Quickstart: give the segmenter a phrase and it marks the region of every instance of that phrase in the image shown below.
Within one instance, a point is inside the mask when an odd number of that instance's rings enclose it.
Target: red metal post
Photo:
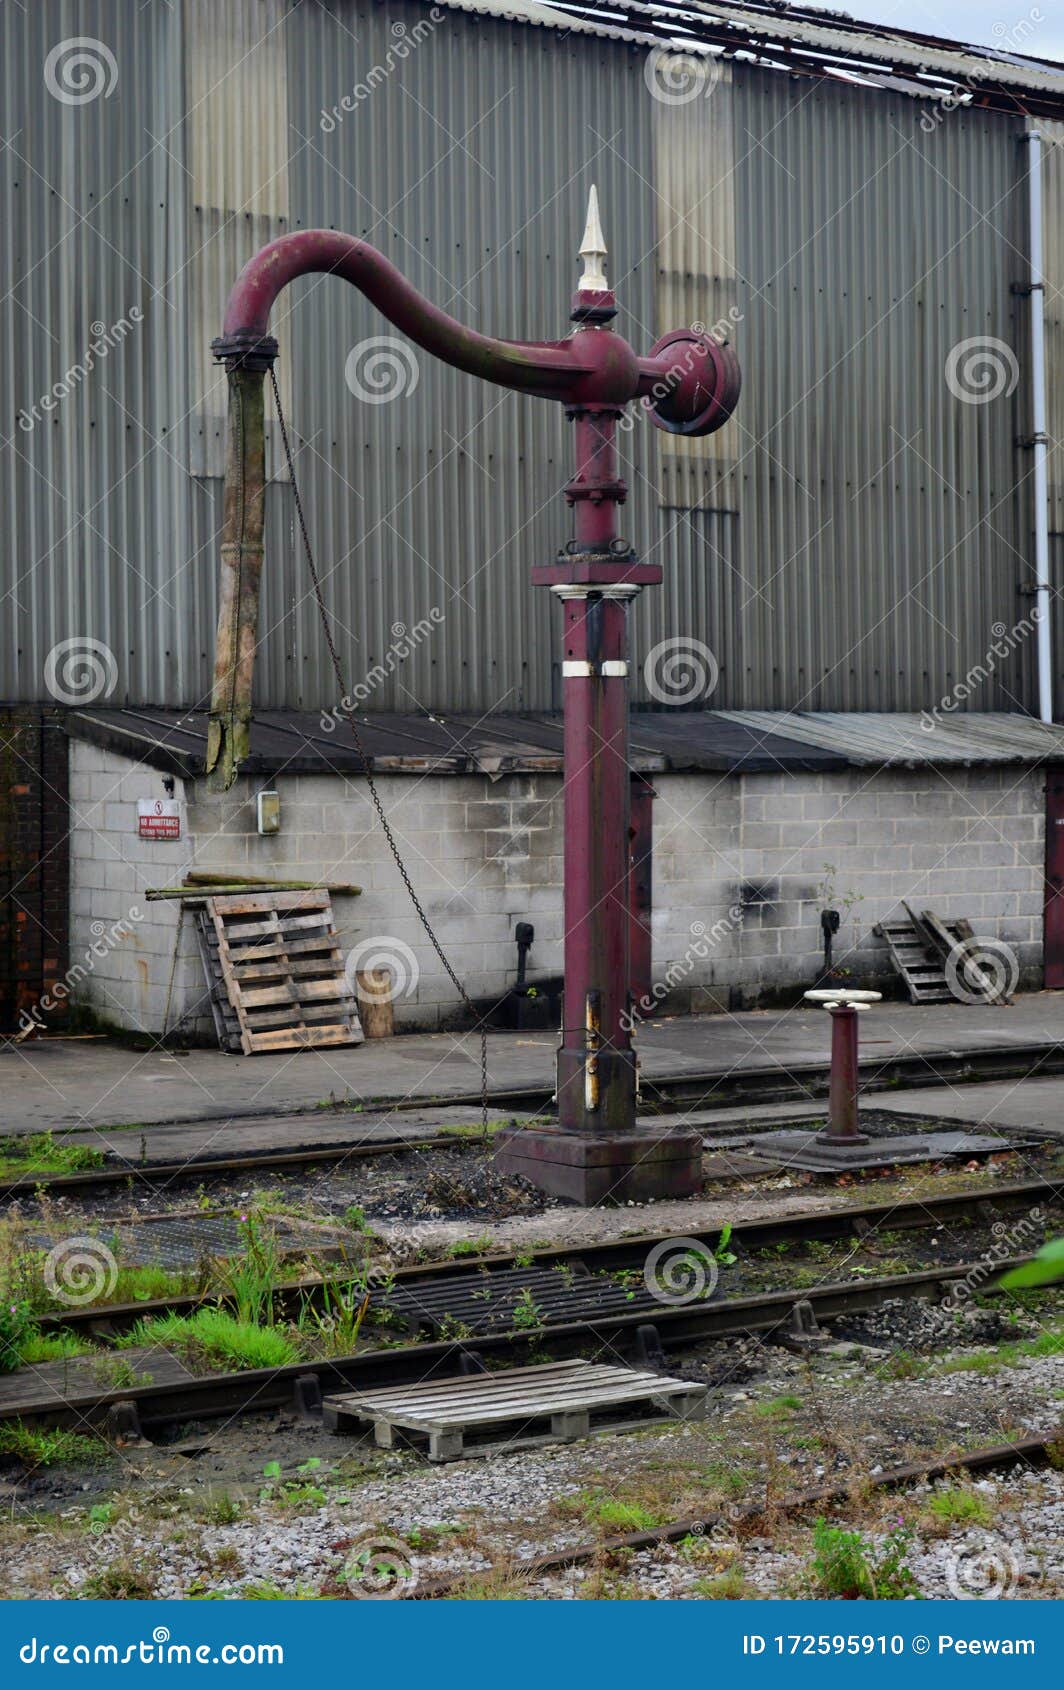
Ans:
[[[643,774],[632,774],[630,782],[630,804],[629,983],[630,995],[636,1016],[645,1015],[653,1004],[652,933],[653,885],[653,804],[655,793],[651,781]]]

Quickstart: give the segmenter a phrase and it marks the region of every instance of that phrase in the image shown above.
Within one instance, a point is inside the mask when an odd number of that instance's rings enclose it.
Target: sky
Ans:
[[[1064,6],[1056,0],[972,0],[824,0],[827,5],[836,6],[861,19],[999,48],[1033,57],[1045,57],[1064,61]]]

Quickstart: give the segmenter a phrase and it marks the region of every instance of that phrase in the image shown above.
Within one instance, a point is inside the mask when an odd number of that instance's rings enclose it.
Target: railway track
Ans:
[[[711,1534],[722,1527],[734,1533],[738,1527],[755,1525],[763,1520],[847,1501],[853,1493],[853,1477],[772,1500],[770,1504],[753,1501],[732,1505],[729,1510],[671,1522],[663,1526],[597,1540],[511,1563],[507,1573],[515,1582],[528,1581],[589,1563],[616,1552],[645,1550]],[[985,1446],[969,1452],[955,1452],[890,1468],[874,1475],[861,1475],[863,1484],[874,1490],[891,1490],[926,1481],[933,1481],[959,1473],[983,1473],[1022,1463],[1032,1467],[1047,1465],[1054,1457],[1054,1447],[1064,1443],[1064,1425],[1047,1432],[1005,1445]],[[445,1598],[477,1582],[477,1574],[455,1574],[420,1583],[402,1597],[406,1600],[431,1600]]]
[[[134,1179],[140,1187],[170,1187],[183,1182],[203,1183],[204,1179],[313,1165],[384,1158],[419,1151],[452,1148],[469,1140],[455,1133],[417,1139],[410,1138],[257,1153],[240,1157],[188,1158],[179,1162],[142,1163],[132,1160],[125,1164],[60,1175],[23,1175],[13,1179],[0,1179],[0,1201],[11,1201],[43,1193],[52,1198],[71,1196],[126,1186]]]
[[[348,1356],[302,1360],[281,1367],[194,1376],[170,1355],[137,1357],[146,1366],[162,1366],[166,1377],[133,1382],[102,1391],[76,1363],[53,1363],[5,1376],[6,1392],[0,1399],[0,1419],[39,1425],[79,1426],[104,1423],[118,1405],[131,1405],[142,1427],[296,1407],[304,1409],[325,1391],[362,1390],[455,1376],[485,1366],[526,1366],[542,1360],[566,1360],[592,1349],[619,1357],[646,1357],[649,1327],[665,1350],[746,1334],[781,1335],[791,1324],[796,1303],[808,1303],[818,1321],[864,1310],[894,1298],[942,1298],[955,1283],[974,1280],[988,1292],[985,1258],[908,1273],[679,1303],[599,1308],[578,1319],[555,1319],[531,1329],[477,1332],[461,1338],[401,1344]],[[1030,1258],[1012,1255],[993,1264],[993,1276]]]
[[[1001,1184],[991,1192],[961,1192],[833,1207],[800,1214],[786,1214],[736,1223],[731,1230],[731,1244],[750,1254],[771,1247],[872,1236],[886,1223],[894,1231],[927,1230],[976,1218],[993,1225],[1011,1213],[1064,1199],[1064,1176]],[[471,1292],[484,1274],[511,1268],[513,1252],[487,1254],[401,1268],[391,1276],[413,1315],[420,1300],[429,1325],[432,1317],[470,1303]],[[645,1233],[605,1242],[564,1245],[530,1251],[522,1260],[531,1276],[559,1269],[586,1269],[591,1276],[641,1269],[650,1250],[666,1241],[669,1235]],[[217,1293],[207,1292],[110,1305],[93,1304],[40,1317],[41,1330],[120,1335],[140,1320],[172,1312],[186,1314],[219,1300]],[[302,1300],[322,1297],[326,1282],[316,1275],[281,1284],[276,1291],[280,1313],[296,1312]],[[719,1228],[692,1231],[689,1238],[711,1250],[719,1238]]]

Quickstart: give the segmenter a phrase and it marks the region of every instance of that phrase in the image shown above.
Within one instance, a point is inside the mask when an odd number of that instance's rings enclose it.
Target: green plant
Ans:
[[[157,1347],[182,1354],[192,1362],[235,1369],[285,1366],[297,1360],[295,1345],[286,1333],[272,1326],[260,1327],[241,1320],[226,1310],[204,1307],[189,1317],[171,1313],[138,1321],[133,1328],[115,1341],[120,1348],[140,1348]]]
[[[257,1326],[272,1325],[274,1296],[280,1272],[281,1256],[274,1229],[264,1225],[259,1217],[249,1212],[239,1216],[239,1230],[243,1248],[229,1261],[220,1265],[219,1275],[224,1294],[234,1304],[238,1320]]]
[[[106,1446],[97,1439],[62,1429],[41,1429],[24,1425],[16,1421],[10,1421],[0,1425],[0,1455],[10,1456],[29,1468],[46,1467],[63,1464],[98,1462],[105,1457]]]
[[[746,1580],[739,1569],[729,1569],[718,1575],[698,1580],[693,1587],[697,1595],[708,1600],[740,1600],[758,1596],[760,1592]]]
[[[63,1173],[85,1171],[101,1167],[106,1159],[103,1152],[67,1138],[57,1140],[50,1131],[19,1137],[8,1137],[0,1142],[0,1174],[16,1176],[34,1173]]]
[[[209,1497],[202,1505],[201,1511],[204,1518],[210,1523],[218,1525],[232,1524],[241,1518],[243,1510],[240,1502],[232,1498],[228,1492],[222,1492],[216,1497]]]
[[[150,1385],[154,1378],[150,1373],[139,1370],[125,1357],[107,1354],[98,1357],[92,1364],[92,1372],[97,1383],[105,1390],[113,1390]]]
[[[61,1330],[44,1334],[37,1327],[32,1327],[20,1345],[21,1364],[36,1364],[94,1354],[94,1348],[88,1341],[71,1332]]]
[[[988,1525],[992,1518],[992,1510],[985,1497],[972,1489],[962,1486],[949,1486],[936,1491],[927,1505],[927,1511],[936,1520],[947,1524]]]
[[[0,1373],[12,1372],[23,1363],[23,1346],[35,1330],[30,1305],[26,1300],[8,1301],[5,1296],[4,1302],[0,1304]]]
[[[81,1594],[88,1599],[107,1600],[147,1600],[155,1595],[155,1586],[151,1577],[139,1565],[123,1560],[114,1563],[86,1579],[81,1588]]]
[[[1054,1284],[1064,1279],[1064,1237],[1044,1244],[1032,1261],[1011,1270],[1000,1280],[1001,1287],[1006,1290],[1023,1289]]]
[[[535,1302],[531,1288],[526,1285],[515,1302],[512,1318],[514,1328],[518,1330],[539,1330],[544,1326],[543,1311]]]
[[[453,1258],[473,1257],[481,1255],[490,1250],[492,1241],[489,1234],[481,1234],[478,1238],[457,1240],[450,1247],[449,1253]]]
[[[755,1412],[762,1417],[772,1419],[784,1419],[802,1408],[802,1399],[793,1394],[785,1394],[756,1404]]]
[[[900,1524],[888,1534],[878,1548],[867,1541],[859,1531],[828,1525],[822,1517],[814,1527],[811,1571],[817,1589],[827,1595],[851,1599],[898,1600],[920,1593],[915,1578],[903,1559],[911,1542],[911,1535]]]
[[[363,1207],[356,1205],[351,1205],[344,1211],[343,1220],[345,1225],[349,1230],[359,1233],[365,1233],[370,1230]]]
[[[737,1260],[737,1256],[728,1248],[733,1231],[732,1223],[725,1221],[713,1251],[714,1258],[720,1266],[732,1266]]]

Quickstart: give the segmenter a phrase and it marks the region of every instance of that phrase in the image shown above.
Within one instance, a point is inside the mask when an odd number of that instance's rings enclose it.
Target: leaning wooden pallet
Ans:
[[[206,899],[200,924],[202,951],[220,1042],[245,1053],[361,1043],[363,1036],[354,994],[345,975],[344,962],[333,922],[330,895],[325,890],[227,895]]]

